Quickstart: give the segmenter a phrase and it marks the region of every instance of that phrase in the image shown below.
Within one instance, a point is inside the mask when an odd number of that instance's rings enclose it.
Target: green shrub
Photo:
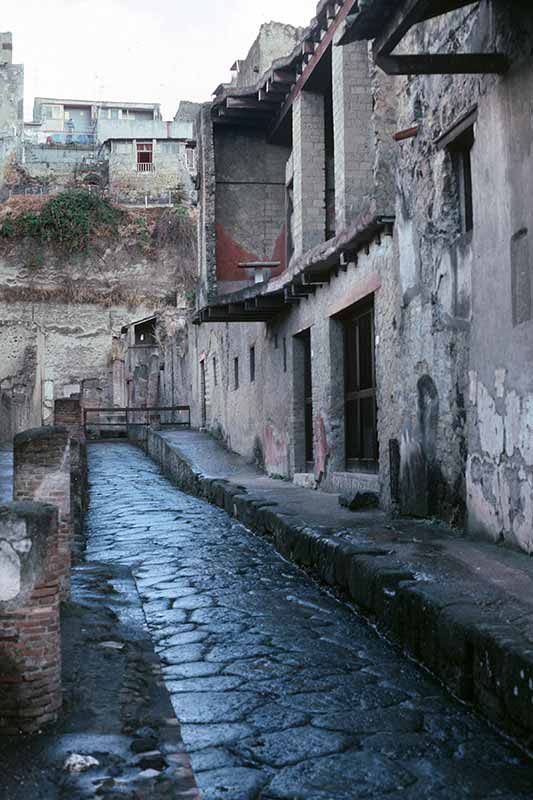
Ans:
[[[73,250],[87,250],[90,236],[98,226],[106,225],[115,236],[123,212],[98,195],[85,190],[77,189],[63,192],[48,200],[38,212],[26,212],[17,216],[7,215],[0,228],[0,236],[7,238],[24,237],[36,238],[43,243],[54,242],[67,246]]]

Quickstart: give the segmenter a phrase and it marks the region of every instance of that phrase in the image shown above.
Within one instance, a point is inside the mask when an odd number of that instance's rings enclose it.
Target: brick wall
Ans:
[[[325,240],[326,219],[325,214],[325,136],[324,99],[322,95],[304,91],[295,99],[293,107],[293,164],[294,198],[293,233],[294,241],[294,255],[298,256]]]
[[[61,704],[61,670],[59,596],[58,522],[57,509],[50,505],[26,502],[0,506],[0,733],[10,735],[35,733],[45,724],[56,720]]]
[[[56,505],[59,511],[58,524],[58,567],[62,600],[68,598],[70,591],[70,578],[72,535],[71,497],[70,484],[70,445],[68,432],[65,427],[50,427],[32,429],[18,434],[14,437],[14,500],[35,500]]]
[[[84,548],[83,525],[83,519],[87,504],[88,492],[88,475],[86,442],[82,420],[82,410],[80,400],[76,398],[63,398],[55,400],[54,406],[54,422],[56,426],[66,427],[69,433],[70,441],[70,484],[73,537],[72,544],[72,557],[80,558]]]
[[[336,230],[339,231],[347,225],[361,209],[364,201],[368,199],[373,183],[373,166],[374,156],[371,138],[373,129],[372,120],[372,99],[369,69],[368,46],[366,42],[358,42],[344,47],[332,47],[332,73],[335,161],[335,202]]]

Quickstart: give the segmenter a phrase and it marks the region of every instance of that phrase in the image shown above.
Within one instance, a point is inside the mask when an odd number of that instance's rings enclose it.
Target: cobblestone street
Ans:
[[[354,612],[316,586],[305,574],[280,558],[271,546],[220,510],[177,490],[139,449],[127,444],[99,444],[89,446],[90,505],[87,520],[87,560],[131,567],[149,628],[163,664],[163,673],[204,800],[352,800],[360,798],[455,800],[459,798],[527,799],[532,797],[533,765],[486,724],[453,700],[427,675],[382,639]]]

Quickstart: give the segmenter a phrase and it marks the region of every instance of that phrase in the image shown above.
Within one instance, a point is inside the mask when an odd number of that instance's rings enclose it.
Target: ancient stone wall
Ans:
[[[189,293],[193,284],[191,254],[185,255],[179,235],[168,238],[171,227],[165,221],[162,210],[154,209],[144,212],[131,212],[118,236],[104,235],[94,239],[86,252],[76,252],[53,245],[44,245],[32,239],[8,239],[0,243],[0,385],[2,408],[0,432],[4,440],[9,440],[16,431],[52,422],[54,399],[81,394],[86,406],[123,405],[123,386],[116,378],[121,354],[116,346],[123,326],[166,308],[187,307]]]

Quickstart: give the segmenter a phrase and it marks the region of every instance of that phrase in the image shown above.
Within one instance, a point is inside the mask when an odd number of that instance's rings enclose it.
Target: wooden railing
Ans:
[[[183,405],[175,406],[147,407],[143,408],[133,407],[116,408],[112,407],[104,408],[85,408],[83,412],[83,423],[85,435],[88,439],[126,438],[135,433],[135,438],[145,438],[147,429],[151,427],[157,428],[162,427],[189,428],[191,421],[190,406]]]

